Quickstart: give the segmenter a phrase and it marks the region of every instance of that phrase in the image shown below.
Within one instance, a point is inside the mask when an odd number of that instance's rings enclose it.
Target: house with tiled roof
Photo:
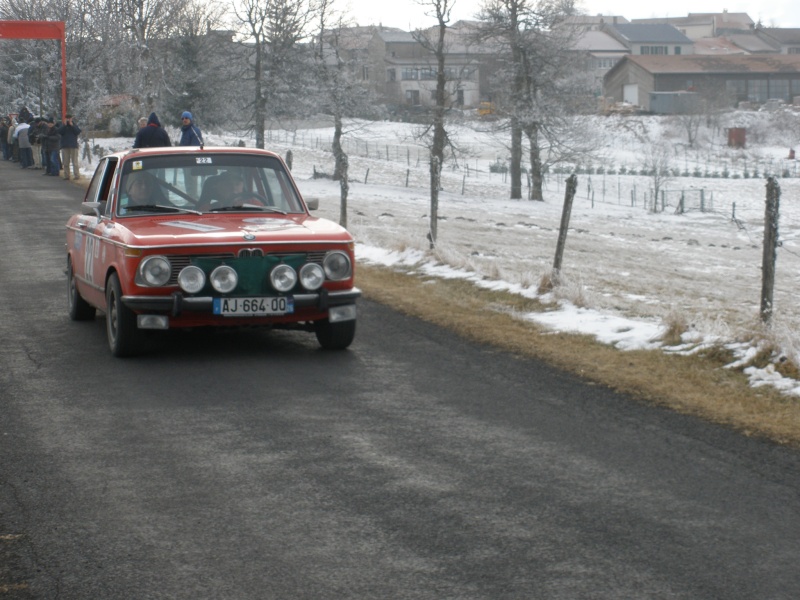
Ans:
[[[741,101],[762,104],[774,99],[789,103],[800,102],[800,55],[734,55],[730,56],[693,54],[686,56],[655,56],[629,55],[620,60],[604,77],[604,96],[618,102],[625,102],[639,106],[646,111],[650,110],[650,93],[691,91],[721,106],[736,107]]]
[[[785,54],[800,54],[800,28],[758,28],[755,33],[767,43],[774,47],[778,53]]]
[[[631,55],[684,55],[693,53],[693,41],[670,24],[632,24],[618,24],[605,26],[603,30],[627,47]]]
[[[413,34],[400,31],[377,31],[369,42],[369,53],[373,75],[372,86],[381,102],[392,107],[431,107],[435,101],[437,59]],[[486,63],[495,60],[497,50],[475,41],[478,23],[470,21],[459,21],[447,28],[445,42],[447,87],[450,98],[449,104],[455,107],[476,108],[487,94],[489,68]]]
[[[730,13],[725,9],[722,13],[689,13],[684,17],[665,17],[630,20],[632,24],[667,24],[672,25],[693,41],[697,41],[704,38],[715,38],[731,33],[753,31],[754,23],[747,13]]]
[[[734,43],[727,37],[710,37],[695,40],[694,45],[694,54],[705,55],[735,55],[748,54],[747,51]]]

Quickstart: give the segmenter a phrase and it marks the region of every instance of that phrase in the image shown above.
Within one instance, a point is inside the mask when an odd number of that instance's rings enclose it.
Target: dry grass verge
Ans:
[[[387,305],[404,313],[450,329],[466,339],[504,349],[519,355],[539,359],[591,381],[647,401],[731,427],[747,435],[761,436],[779,443],[800,448],[800,402],[769,388],[752,388],[742,373],[722,367],[733,359],[720,350],[692,356],[669,355],[661,351],[620,351],[587,336],[549,332],[532,323],[515,318],[514,313],[544,309],[539,303],[512,294],[483,290],[465,281],[436,279],[433,286],[430,280],[379,267],[359,265],[357,280],[366,297]]]

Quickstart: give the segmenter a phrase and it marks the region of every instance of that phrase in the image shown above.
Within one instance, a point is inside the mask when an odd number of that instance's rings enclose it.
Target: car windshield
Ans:
[[[183,155],[143,156],[126,161],[122,171],[116,211],[118,215],[139,216],[143,214],[249,212],[290,214],[305,212],[290,177],[279,160],[270,156],[234,154],[191,154]]]

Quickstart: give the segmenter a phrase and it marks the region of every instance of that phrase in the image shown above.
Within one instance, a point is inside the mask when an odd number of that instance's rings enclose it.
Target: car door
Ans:
[[[104,281],[106,268],[104,264],[104,258],[108,253],[109,232],[113,230],[113,224],[109,218],[111,189],[117,164],[116,156],[102,159],[96,170],[84,199],[84,210],[78,221],[80,231],[76,233],[75,256],[73,267],[81,295],[92,304],[102,306],[104,299]],[[91,205],[86,203],[96,203],[97,212],[91,211]]]

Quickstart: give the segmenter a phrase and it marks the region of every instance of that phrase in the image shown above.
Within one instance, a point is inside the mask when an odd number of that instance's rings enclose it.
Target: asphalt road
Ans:
[[[109,356],[102,322],[72,323],[67,318],[63,224],[83,196],[79,187],[2,161],[0,171],[0,581],[1,599],[436,599],[797,599],[800,595],[800,454],[621,397],[538,363],[465,342],[454,335],[368,301],[361,301],[359,331],[349,352],[321,352],[311,334],[259,332],[169,335],[150,356],[121,360]]]

